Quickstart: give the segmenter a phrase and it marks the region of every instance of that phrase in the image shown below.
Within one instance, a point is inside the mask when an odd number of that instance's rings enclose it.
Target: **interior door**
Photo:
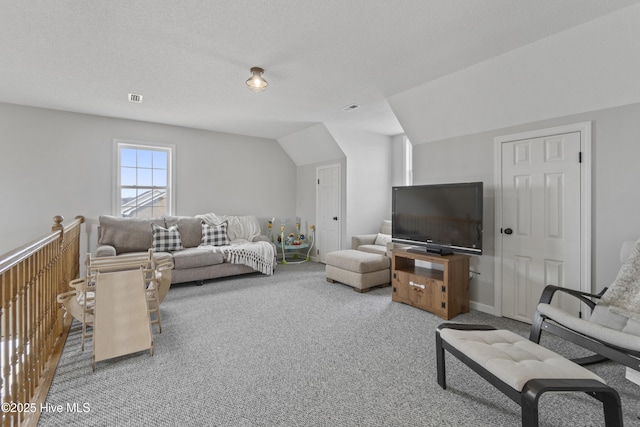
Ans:
[[[544,287],[548,284],[579,290],[581,273],[580,256],[581,252],[580,163],[579,159],[581,146],[580,132],[570,133],[502,143],[502,178],[501,182],[502,220],[500,239],[502,244],[502,312],[504,316],[530,323]],[[579,304],[568,298],[559,298],[557,304],[562,308],[577,315],[580,310]]]
[[[340,202],[341,198],[340,175],[341,169],[339,165],[322,166],[317,168],[317,181],[316,204],[317,208],[316,241],[316,250],[317,260],[321,262],[325,262],[325,257],[327,253],[340,250],[340,231],[341,225]]]

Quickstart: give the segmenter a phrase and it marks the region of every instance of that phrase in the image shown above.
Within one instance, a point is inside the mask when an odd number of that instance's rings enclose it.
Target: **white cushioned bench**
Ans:
[[[391,278],[390,267],[391,262],[389,257],[382,255],[360,251],[358,250],[348,249],[332,252],[327,254],[325,259],[326,263],[326,278],[328,282],[338,282],[346,284],[353,287],[357,292],[367,292],[370,288],[375,287],[390,285]]]
[[[522,407],[522,426],[538,426],[538,399],[544,392],[584,392],[601,401],[604,406],[605,421],[607,426],[622,426],[622,417],[620,399],[617,392],[605,384],[604,380],[590,371],[563,357],[510,331],[496,329],[490,326],[446,323],[439,326],[436,332],[437,372],[438,384],[446,390],[445,366],[444,353],[445,349]]]

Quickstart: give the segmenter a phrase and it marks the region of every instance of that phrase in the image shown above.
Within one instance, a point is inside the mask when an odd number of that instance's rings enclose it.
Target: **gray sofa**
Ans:
[[[123,218],[105,215],[99,217],[97,257],[136,253],[140,252],[145,253],[153,246],[153,238],[152,223],[167,228],[177,224],[181,241],[184,249],[170,252],[155,252],[154,257],[171,257],[174,265],[170,283],[201,282],[205,280],[256,272],[261,270],[237,261],[238,257],[230,257],[227,250],[241,244],[243,248],[251,246],[249,242],[268,242],[268,238],[260,233],[260,227],[257,219],[251,216],[239,217],[219,217],[219,219],[228,222],[230,242],[230,246],[222,248],[201,247],[202,237],[202,224],[207,221],[201,216],[190,217],[186,216],[168,216],[153,218]],[[275,248],[273,248],[272,265],[270,275],[275,267]],[[229,262],[230,258],[236,262]]]

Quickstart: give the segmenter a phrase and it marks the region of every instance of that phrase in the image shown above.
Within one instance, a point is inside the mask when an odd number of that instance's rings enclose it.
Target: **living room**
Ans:
[[[377,231],[381,220],[390,218],[390,187],[403,184],[401,135],[405,134],[413,145],[413,184],[476,181],[485,182],[484,254],[472,259],[472,270],[477,271],[470,288],[472,308],[490,314],[494,312],[495,212],[495,137],[591,121],[592,140],[591,163],[591,286],[595,293],[612,282],[620,266],[618,255],[621,242],[640,237],[640,226],[634,215],[640,208],[637,194],[640,123],[640,84],[637,77],[640,73],[636,28],[640,20],[640,6],[637,1],[612,2],[611,10],[598,11],[597,2],[575,2],[570,7],[593,12],[581,22],[564,21],[565,28],[531,36],[528,42],[485,58],[473,58],[460,67],[406,88],[399,82],[386,89],[385,98],[402,131],[389,134],[353,127],[341,119],[322,121],[311,117],[282,135],[258,136],[260,126],[270,135],[268,102],[258,97],[276,92],[288,73],[273,59],[251,50],[242,55],[249,63],[231,66],[239,69],[236,110],[254,112],[256,122],[251,133],[231,132],[221,126],[214,130],[172,122],[171,113],[179,114],[180,104],[167,105],[163,116],[148,117],[140,109],[155,101],[146,92],[142,105],[112,102],[119,114],[101,113],[98,102],[91,108],[75,109],[63,99],[38,101],[38,90],[45,96],[51,88],[73,92],[74,79],[57,73],[52,57],[38,64],[24,47],[24,34],[4,34],[30,19],[3,12],[1,52],[6,52],[13,66],[0,72],[0,132],[3,150],[0,169],[2,235],[0,252],[6,252],[37,237],[50,228],[52,215],[60,214],[69,219],[80,213],[87,218],[83,251],[95,249],[97,216],[113,213],[114,140],[176,145],[176,214],[192,215],[210,212],[291,219],[298,216],[313,224],[316,214],[315,181],[317,167],[329,164],[342,165],[341,248],[350,247],[350,236]],[[269,86],[263,93],[253,94],[243,87],[253,61],[263,61]],[[24,88],[14,83],[18,75],[33,72],[52,75],[28,97],[18,97]],[[409,39],[402,46],[407,57],[414,53]],[[339,99],[336,109],[361,99]],[[44,44],[32,46],[37,53],[52,47]],[[53,32],[64,23],[57,22],[44,28]],[[33,13],[46,16],[47,7]],[[549,15],[556,5],[548,1]],[[206,115],[208,105],[198,106]],[[22,7],[10,6],[14,13]]]

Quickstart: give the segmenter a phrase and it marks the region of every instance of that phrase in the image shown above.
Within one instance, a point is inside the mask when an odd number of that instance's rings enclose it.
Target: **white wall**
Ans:
[[[346,217],[346,173],[346,159],[343,155],[342,157],[312,164],[305,165],[297,167],[297,181],[296,214],[301,217],[305,233],[309,234],[308,226],[312,224],[317,224],[316,213],[316,195],[317,187],[316,183],[317,175],[317,167],[336,164],[341,166],[341,211],[338,215],[342,218]],[[341,227],[342,242],[346,241],[346,223],[342,220]],[[315,256],[315,252],[311,255]]]
[[[297,166],[315,164],[332,160],[344,157],[344,154],[323,123],[320,123],[303,130],[278,139],[279,143],[285,151],[291,158]]]
[[[392,149],[392,138],[384,135],[360,131],[340,126],[328,125],[327,127],[346,156],[346,234],[343,240],[343,248],[350,248],[352,235],[375,233],[379,231],[382,220],[389,219],[391,215]]]
[[[640,157],[640,103],[630,105],[557,118],[424,144],[414,145],[414,183],[419,184],[443,182],[482,180],[485,184],[484,215],[483,255],[471,258],[471,269],[482,273],[471,281],[471,300],[489,309],[493,306],[494,258],[494,241],[497,236],[494,226],[495,214],[494,207],[495,199],[493,146],[495,137],[499,136],[569,124],[592,121],[592,228],[592,290],[597,292],[612,283],[620,266],[619,252],[622,241],[640,239],[640,222],[637,218],[640,211],[640,193],[637,186],[640,181],[640,169],[637,162]]]
[[[424,144],[414,145],[413,150],[414,172],[413,185],[462,182],[473,182],[480,181],[484,183],[483,217],[483,256],[471,256],[470,263],[470,270],[481,274],[474,276],[470,288],[470,300],[482,306],[479,308],[489,312],[493,310],[494,262],[494,211],[493,202],[495,198],[493,180],[493,139],[488,135],[464,137]]]
[[[640,102],[640,38],[637,33],[640,22],[640,3],[592,21],[412,89],[389,98],[389,102],[404,130],[414,145],[557,117]]]
[[[640,207],[640,198],[637,188],[640,176],[637,160],[640,156],[640,120],[640,56],[633,53],[640,51],[640,40],[637,30],[640,19],[640,3],[611,14],[389,98],[389,102],[414,147],[414,183],[421,183],[483,179],[485,183],[485,248],[485,254],[471,263],[481,274],[472,281],[471,299],[482,307],[490,309],[493,304],[493,202],[493,138],[501,135],[593,120],[592,185],[592,286],[595,291],[611,283],[619,267],[618,253],[622,240],[640,238],[640,221],[636,220]]]
[[[0,254],[49,232],[54,214],[60,214],[69,220],[78,214],[86,217],[91,232],[99,215],[112,213],[113,166],[112,162],[113,138],[138,141],[176,144],[177,214],[184,215],[212,212],[227,214],[254,214],[260,217],[284,216],[289,217],[295,212],[296,186],[296,166],[275,140],[258,138],[148,123],[4,104],[0,104],[0,201]],[[87,244],[91,251],[95,246],[95,231]]]
[[[405,170],[404,165],[405,159],[404,148],[405,134],[393,136],[391,142],[391,186],[401,186],[405,185]]]

